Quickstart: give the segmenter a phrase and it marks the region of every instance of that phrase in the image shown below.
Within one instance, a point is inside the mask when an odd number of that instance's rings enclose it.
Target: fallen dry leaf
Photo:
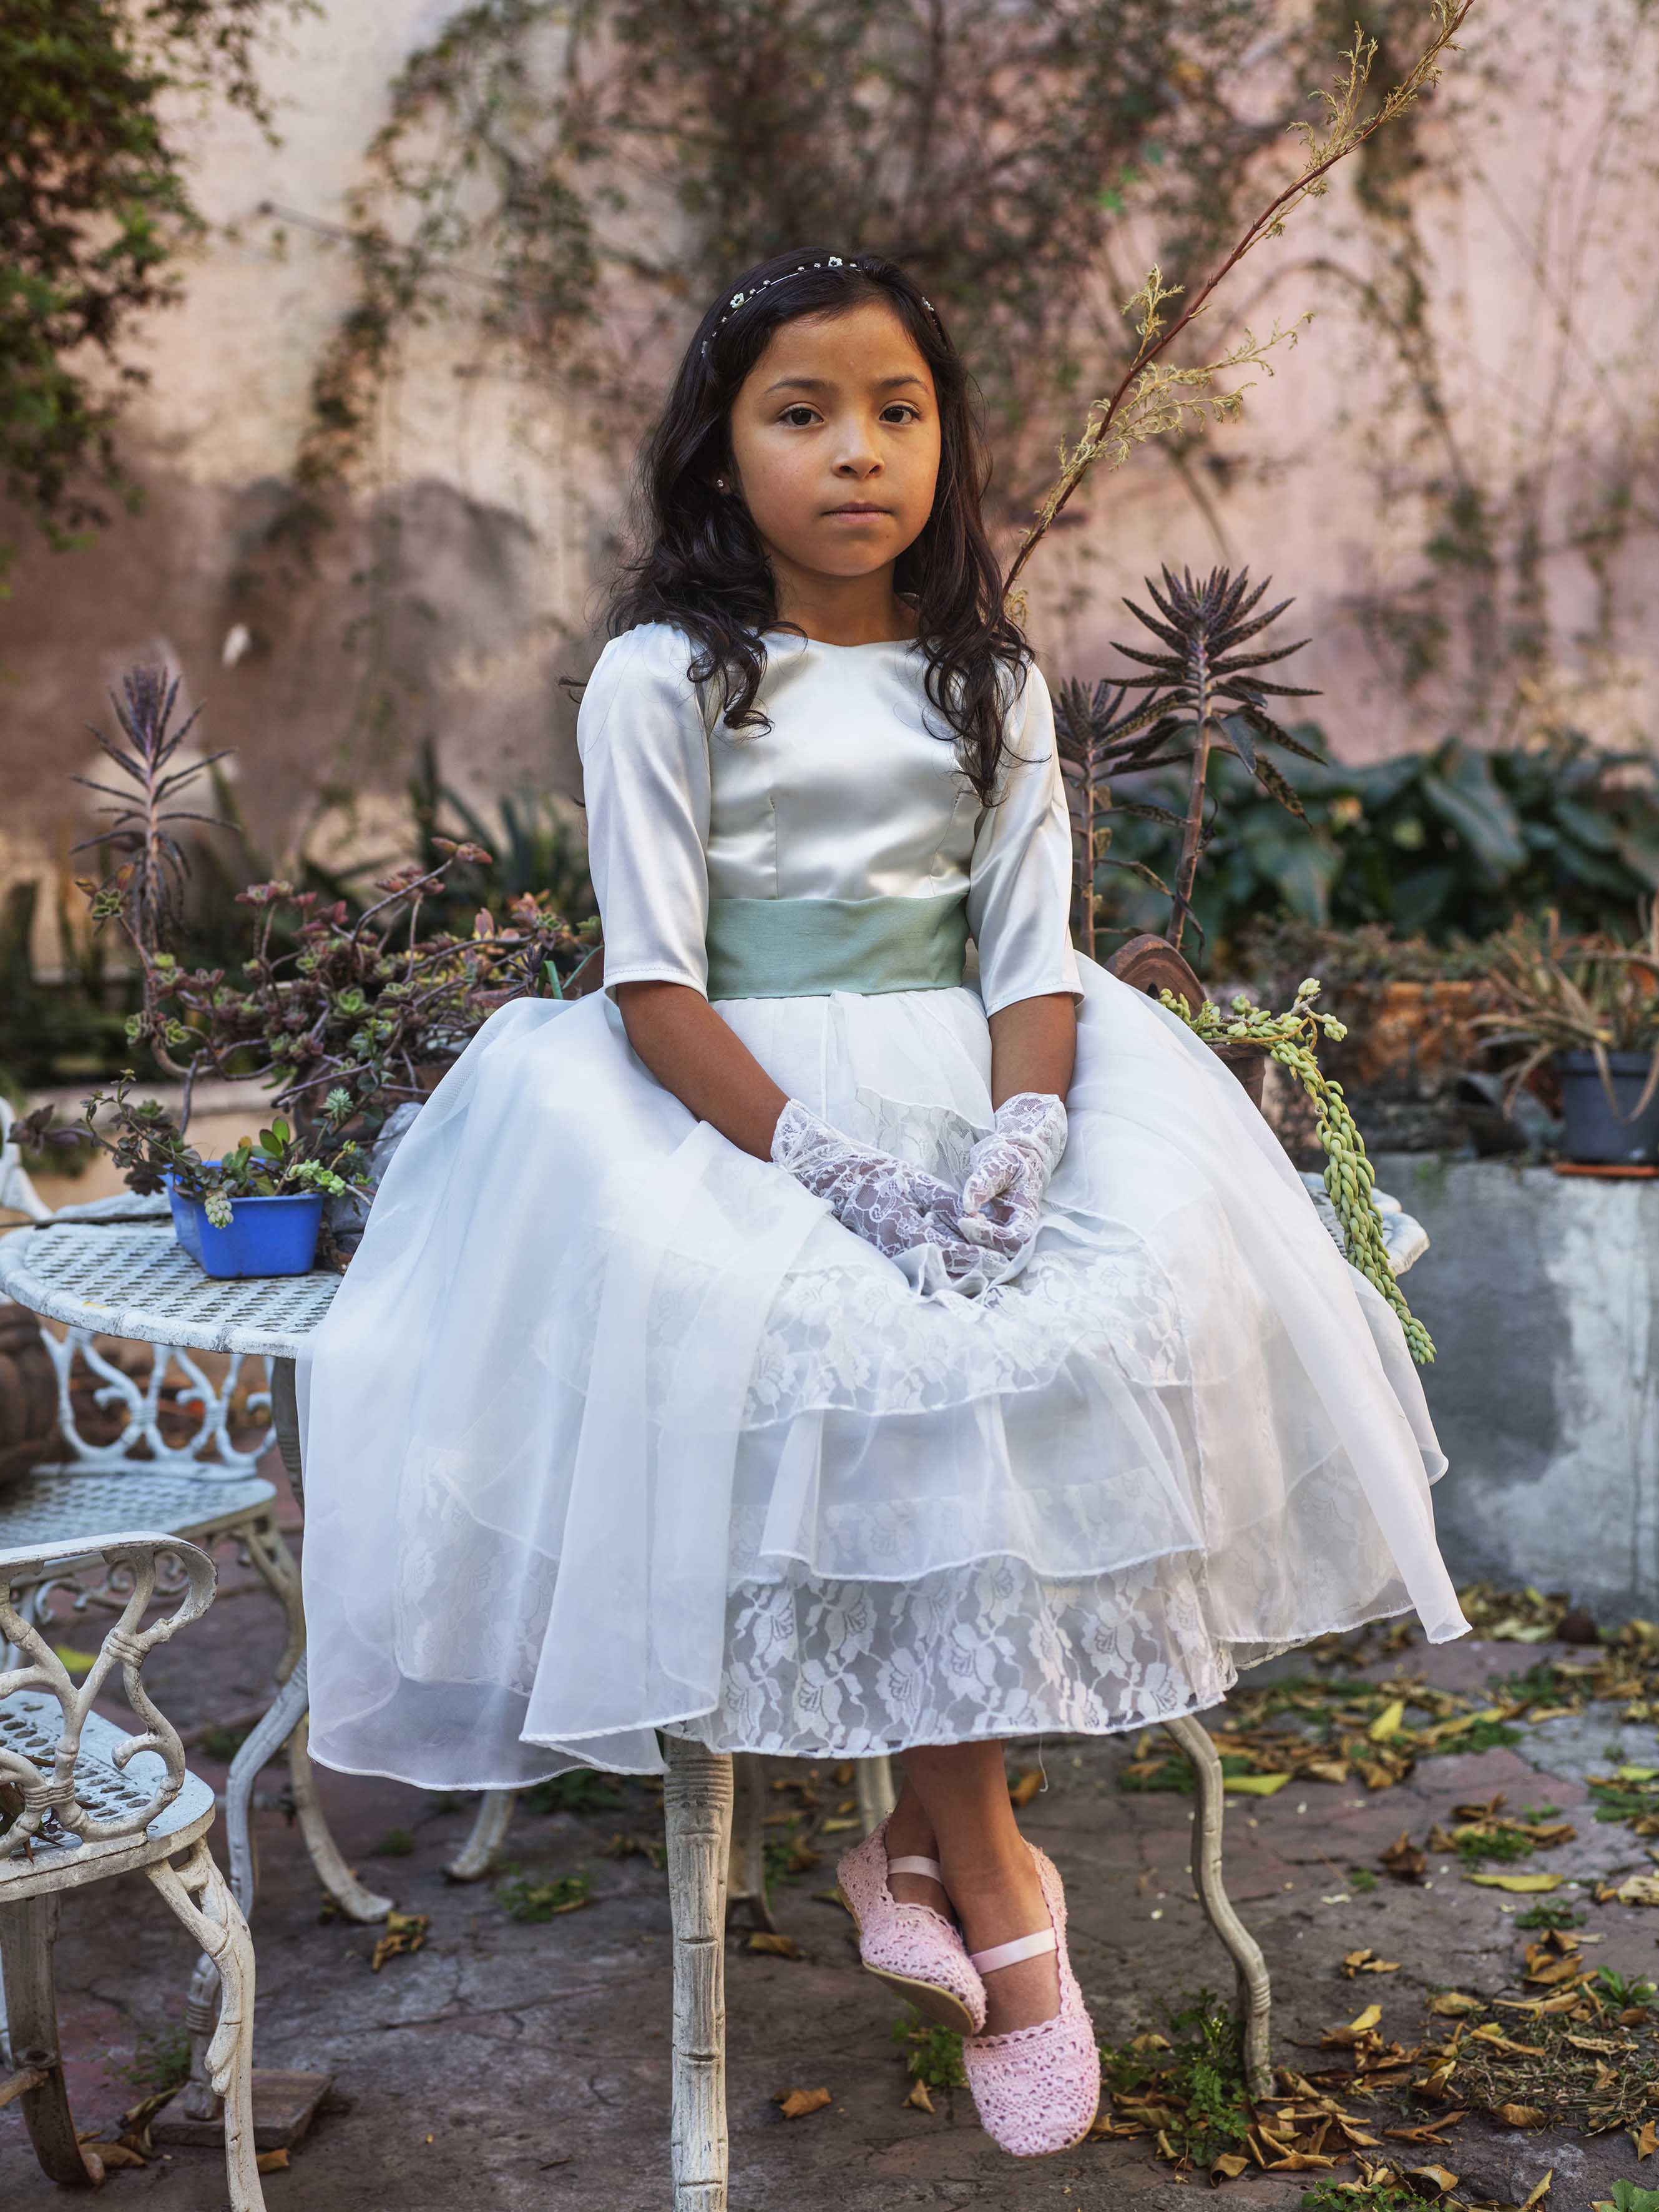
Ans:
[[[1321,2039],[1321,2048],[1352,2047],[1377,2027],[1382,2017],[1380,2005],[1370,2005],[1350,2024],[1328,2031]]]
[[[429,1915],[403,1914],[394,1911],[386,1917],[384,1933],[376,1942],[370,1961],[372,1971],[378,1972],[391,1958],[416,1952],[423,1946],[430,1923]]]
[[[1043,1778],[1039,1768],[1022,1771],[1009,1784],[1009,1796],[1015,1808],[1023,1808],[1029,1804],[1041,1789]]]
[[[793,2087],[774,2097],[773,2101],[778,2103],[784,2120],[792,2120],[809,2115],[829,2106],[832,2094],[826,2087],[809,2090]]]
[[[1379,1855],[1379,1863],[1392,1878],[1404,1881],[1416,1882],[1426,1873],[1426,1861],[1424,1852],[1411,1843],[1408,1831],[1402,1830],[1396,1842]]]
[[[1420,2145],[1435,2145],[1440,2143],[1443,2131],[1460,2123],[1468,2117],[1467,2108],[1446,2113],[1434,2121],[1410,2128],[1388,2130],[1384,2131],[1390,2139]]]
[[[1384,1743],[1399,1733],[1403,1723],[1406,1708],[1404,1699],[1396,1699],[1385,1707],[1371,1723],[1366,1731],[1369,1740],[1374,1743]]]
[[[1223,1777],[1224,1793],[1264,1797],[1270,1796],[1287,1785],[1293,1778],[1287,1771],[1251,1774],[1230,1774]]]
[[[1443,2166],[1431,2164],[1407,2171],[1406,2180],[1419,2196],[1445,2195],[1457,2185],[1458,2177]]]
[[[290,2153],[285,2147],[257,2154],[256,2160],[257,2169],[261,2174],[290,2170]]]
[[[1479,1886],[1498,1888],[1511,1893],[1530,1894],[1551,1892],[1562,1886],[1563,1877],[1559,1874],[1539,1872],[1519,1874],[1500,1874],[1472,1873],[1465,1875],[1466,1880]],[[1659,1881],[1656,1882],[1653,1902],[1659,1902]]]
[[[928,2087],[925,2081],[918,2077],[913,2083],[909,2094],[904,2101],[904,2108],[915,2109],[931,2115],[935,2110]]]
[[[1429,2002],[1428,2011],[1434,2015],[1456,2017],[1482,2009],[1482,2000],[1455,1990],[1439,1992]]]
[[[784,1934],[765,1930],[755,1930],[748,1936],[746,1948],[749,1952],[778,1956],[789,1959],[799,1959],[802,1955],[795,1940]]]
[[[94,2139],[94,2143],[100,2160],[106,2170],[145,2167],[149,2161],[130,2145],[119,2142],[106,2143]]]
[[[1652,2119],[1643,2124],[1639,2130],[1631,2131],[1631,2137],[1638,2160],[1644,2159],[1659,2150],[1659,2128]]]
[[[1637,1874],[1628,1877],[1611,1891],[1611,1899],[1626,1905],[1650,1906],[1659,1905],[1659,1875]]]
[[[1352,1978],[1359,1973],[1387,1974],[1400,1971],[1400,1963],[1379,1959],[1370,1948],[1351,1951],[1343,1957],[1341,1971],[1345,1978]]]
[[[1508,2125],[1517,2128],[1538,2128],[1546,2124],[1547,2115],[1541,2109],[1514,2103],[1508,2103],[1492,2108],[1494,2116]]]
[[[1553,2180],[1553,2168],[1547,2172],[1529,2195],[1520,2209],[1520,2212],[1536,2212],[1536,2208],[1543,2204],[1550,2191]]]
[[[1216,2158],[1210,2167],[1210,2177],[1213,2183],[1218,2179],[1228,2180],[1236,2179],[1248,2169],[1250,2161],[1244,2155],[1229,2152]]]

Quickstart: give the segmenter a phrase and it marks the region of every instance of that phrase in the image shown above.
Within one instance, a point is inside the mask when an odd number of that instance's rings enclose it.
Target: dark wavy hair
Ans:
[[[935,501],[926,526],[897,561],[893,587],[913,603],[927,662],[927,696],[956,734],[959,763],[984,805],[995,799],[1007,702],[1021,684],[1032,651],[1003,608],[1001,574],[980,513],[990,468],[977,395],[941,319],[905,271],[881,256],[806,247],[760,262],[737,276],[704,314],[678,371],[663,415],[640,453],[636,495],[637,555],[621,568],[606,612],[609,635],[649,621],[676,624],[699,649],[688,673],[699,684],[720,678],[723,720],[730,730],[771,726],[754,701],[766,662],[761,633],[779,624],[772,574],[759,534],[742,500],[716,491],[715,477],[730,471],[730,413],[736,396],[777,328],[800,315],[844,312],[873,299],[891,307],[930,368],[940,410],[941,455]]]

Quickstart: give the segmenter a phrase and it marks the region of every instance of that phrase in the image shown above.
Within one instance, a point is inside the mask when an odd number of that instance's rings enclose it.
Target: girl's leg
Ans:
[[[887,1832],[888,1854],[936,1856],[970,1954],[1040,1930],[1049,1923],[1046,1903],[1008,1796],[1002,1744],[992,1741],[911,1749],[904,1754],[905,1785]],[[1050,2018],[1060,2008],[1057,1969],[1052,1953],[993,1971],[986,1980],[987,2034],[1000,2033]],[[893,1893],[899,1900],[942,1905],[940,1887],[922,1876],[893,1875]]]

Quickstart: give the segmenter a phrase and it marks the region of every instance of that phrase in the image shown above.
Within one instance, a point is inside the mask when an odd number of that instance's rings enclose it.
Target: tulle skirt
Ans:
[[[1174,1015],[1085,958],[1068,1145],[1028,1253],[984,1281],[952,1287],[925,1258],[897,1265],[850,1233],[789,1176],[695,1120],[633,1054],[610,1000],[513,1002],[490,1018],[429,1099],[390,1164],[356,1257],[300,1372],[313,1752],[329,1765],[448,1789],[519,1785],[575,1764],[659,1772],[658,1729],[727,1749],[839,1758],[981,1737],[1129,1729],[1219,1702],[1243,1666],[1323,1633],[1414,1607],[1435,1641],[1466,1628],[1436,1544],[1429,1486],[1446,1466],[1395,1312],[1332,1245],[1285,1152],[1233,1077]],[[990,1121],[989,1028],[977,992],[963,988],[723,1002],[718,1011],[780,1085],[838,1127],[953,1179]]]

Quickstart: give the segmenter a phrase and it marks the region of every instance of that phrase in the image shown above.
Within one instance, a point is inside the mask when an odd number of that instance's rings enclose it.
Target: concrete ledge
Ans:
[[[1566,1589],[1603,1615],[1659,1613],[1659,1182],[1562,1177],[1542,1167],[1394,1152],[1374,1156],[1377,1178],[1428,1231],[1430,1249],[1411,1273],[1407,1296],[1435,1340],[1437,1361],[1421,1372],[1427,1401],[1450,1468],[1435,1493],[1436,1523],[1454,1577]]]

